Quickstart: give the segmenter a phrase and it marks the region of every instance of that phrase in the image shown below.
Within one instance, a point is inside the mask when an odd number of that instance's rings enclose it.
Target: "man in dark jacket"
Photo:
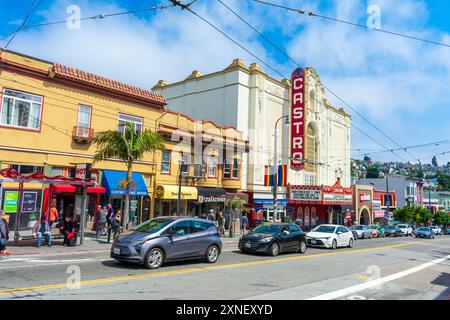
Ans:
[[[8,225],[4,211],[0,210],[0,255],[9,255],[10,253],[6,248],[7,241],[9,240],[9,230]]]

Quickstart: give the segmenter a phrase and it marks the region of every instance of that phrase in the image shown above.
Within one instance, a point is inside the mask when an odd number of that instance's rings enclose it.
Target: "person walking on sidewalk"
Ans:
[[[59,214],[55,203],[52,203],[49,213],[48,219],[48,223],[50,230],[51,230],[53,223],[59,219]]]
[[[249,223],[249,221],[245,213],[243,213],[241,220],[241,233],[245,235],[246,233],[246,229]]]
[[[104,207],[102,208],[99,204],[99,218],[98,216],[99,222],[99,228],[101,232],[100,236],[104,236],[107,234],[107,230],[106,226],[107,222],[107,211],[106,207]]]
[[[120,230],[121,216],[120,210],[117,210],[117,212],[114,218],[114,219],[111,220],[111,229],[113,233],[113,239],[114,239],[120,234]],[[108,242],[109,242],[110,234],[109,232],[108,238]]]
[[[224,221],[225,223],[222,211],[219,211],[218,217],[217,220],[218,224],[219,232],[221,236],[225,236]]]
[[[6,246],[9,239],[9,229],[8,224],[6,220],[5,214],[3,210],[0,210],[0,255],[8,255],[11,253],[7,250]]]

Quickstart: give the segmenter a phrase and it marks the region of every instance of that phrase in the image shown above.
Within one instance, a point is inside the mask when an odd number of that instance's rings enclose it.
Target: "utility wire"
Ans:
[[[137,13],[141,12],[150,11],[162,10],[167,8],[177,6],[174,4],[169,5],[164,5],[151,7],[147,8],[128,11],[119,12],[107,14],[99,14],[88,17],[81,18],[75,19],[69,19],[57,21],[42,23],[30,25],[25,25],[20,29],[25,29],[46,26],[61,24],[64,24],[68,22],[72,22],[90,20],[100,20],[105,18],[117,16]],[[1,42],[16,32],[14,31],[0,39]]]
[[[34,5],[36,1],[37,0],[33,0],[27,14],[21,24],[19,28],[12,33],[12,37],[9,40],[5,47],[5,49],[9,46],[14,39],[17,34],[22,30],[25,25],[27,21],[34,11],[35,11],[42,1],[43,0],[39,0],[35,7]]]
[[[350,109],[363,119],[379,132],[385,137],[395,144],[399,149],[404,151],[409,154],[412,158],[419,161],[419,159],[417,158],[406,150],[405,150],[395,141],[385,133],[376,126],[368,119],[345,101],[331,90],[312,74],[311,75],[314,79],[322,84],[322,86],[340,101],[344,104]],[[236,12],[222,1],[218,0],[221,4],[236,16],[243,22],[248,26],[271,45],[284,56],[292,62],[299,68],[300,64],[286,53],[286,51],[282,49],[271,41],[271,40],[259,31],[249,23]],[[297,11],[296,9],[292,9],[290,10]],[[279,6],[278,4],[274,6]]]
[[[317,14],[312,12],[276,4],[264,1],[258,0],[249,0],[251,1],[262,4],[280,8],[298,13],[304,15],[312,17],[316,17],[336,22],[349,25],[368,30],[372,30],[387,34],[401,37],[426,43],[450,48],[450,44],[433,41],[401,33],[383,29],[375,28],[369,28],[367,25],[359,24],[352,22],[323,15]]]

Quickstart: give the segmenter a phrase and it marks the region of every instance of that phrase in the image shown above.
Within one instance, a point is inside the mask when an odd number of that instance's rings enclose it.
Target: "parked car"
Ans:
[[[418,238],[426,238],[433,239],[435,238],[434,233],[430,227],[421,227],[416,230],[416,234],[415,237]]]
[[[354,240],[355,241],[359,240],[358,239],[358,233],[350,227],[347,228],[352,232]]]
[[[374,231],[373,236],[378,238],[385,237],[385,233],[384,228],[380,225],[368,225],[370,226],[368,227]]]
[[[398,226],[394,226],[390,225],[384,227],[385,232],[385,236],[388,237],[399,237],[403,235],[403,233],[399,227]]]
[[[214,222],[198,218],[182,217],[172,217],[159,217],[145,222],[139,225],[132,231],[121,235],[116,238],[112,244],[110,256],[118,261],[123,262],[137,263],[142,265],[146,268],[153,269],[159,268],[165,261],[196,259],[202,258],[209,263],[215,263],[218,259],[222,249],[222,244],[219,232]]]
[[[413,230],[411,226],[407,224],[398,224],[397,227],[402,231],[402,235],[407,236],[413,236]]]
[[[308,246],[330,248],[334,250],[338,247],[347,247],[352,248],[354,241],[353,233],[349,229],[341,225],[323,224],[316,227],[306,234],[306,237]]]
[[[442,232],[443,235],[450,235],[450,228],[444,228]]]
[[[358,238],[365,239],[365,238],[369,238],[371,239],[373,235],[372,230],[367,227],[369,226],[363,225],[358,225],[356,226],[352,226],[351,229],[355,231],[356,231]]]
[[[259,226],[240,238],[238,246],[242,252],[260,253],[264,253],[275,256],[282,252],[294,252],[305,253],[307,249],[306,239],[305,234],[298,225],[283,223],[266,223]]]
[[[441,235],[442,233],[442,231],[440,227],[438,226],[431,226],[431,228],[435,235]]]

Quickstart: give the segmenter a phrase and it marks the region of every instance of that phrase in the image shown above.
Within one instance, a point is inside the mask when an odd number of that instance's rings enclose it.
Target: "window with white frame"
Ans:
[[[215,157],[209,156],[208,159],[208,170],[207,168],[208,173],[208,177],[215,178],[217,175],[217,169],[218,159]]]
[[[239,177],[239,169],[240,165],[239,164],[239,160],[237,159],[233,159],[233,163],[232,176],[233,178],[238,179]]]
[[[41,114],[43,98],[39,96],[9,89],[4,89],[1,110],[0,123],[1,125],[35,130],[40,130]]]
[[[129,123],[133,126],[133,129],[137,132],[141,132],[142,130],[143,122],[142,118],[121,114],[119,114],[118,123],[118,131],[122,133],[124,133],[125,132],[126,124]]]
[[[14,164],[10,165],[10,168],[15,170],[20,174],[24,174],[41,173],[42,175],[43,171],[43,167],[42,166],[26,165],[25,165]]]
[[[232,174],[232,167],[231,162],[233,162],[229,159],[225,159],[224,166],[224,178],[229,179],[231,178]]]
[[[195,163],[194,166],[194,176],[199,177],[206,177],[206,163],[202,156],[202,159],[196,162],[202,162],[200,163]]]
[[[78,122],[77,126],[79,127],[86,128],[90,128],[91,122],[92,107],[84,105],[79,105],[78,114]]]
[[[224,168],[224,178],[229,179],[238,179],[239,177],[239,163],[238,159],[234,159],[230,160],[231,159],[225,159]]]
[[[171,157],[171,152],[166,150],[162,152],[161,167],[161,173],[170,173]]]
[[[304,175],[305,185],[315,185],[316,183],[316,175],[315,173],[307,172],[305,170]]]

